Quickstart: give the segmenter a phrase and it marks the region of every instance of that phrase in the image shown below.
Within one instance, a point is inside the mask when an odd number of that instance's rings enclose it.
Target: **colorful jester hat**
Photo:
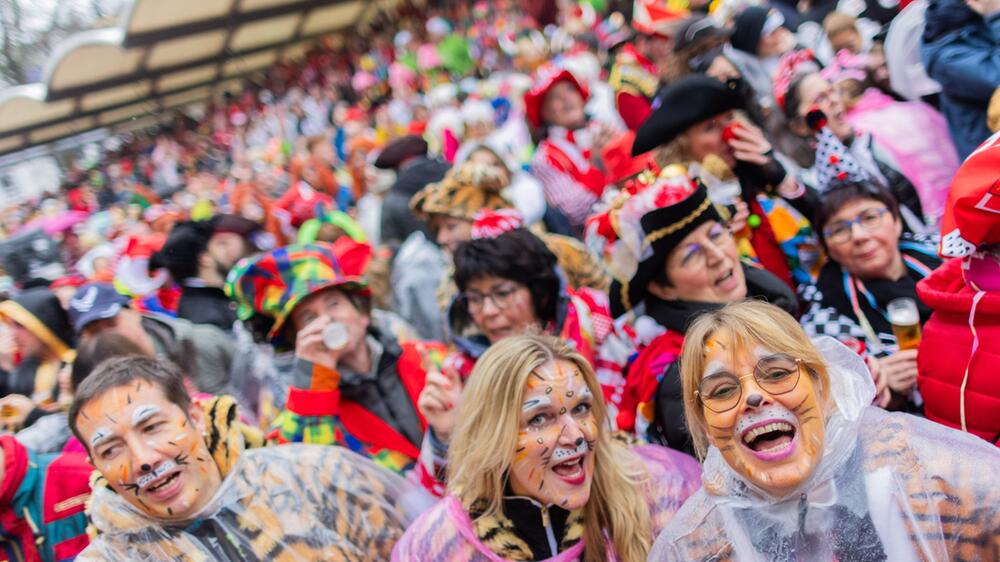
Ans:
[[[372,254],[371,247],[345,236],[332,243],[297,244],[275,249],[240,261],[229,273],[225,288],[226,295],[238,304],[238,315],[244,321],[257,314],[273,318],[275,323],[266,336],[274,345],[284,345],[289,342],[282,341],[286,322],[294,309],[304,298],[321,290],[333,287],[364,295],[370,295],[367,279],[364,274]]]
[[[827,120],[825,115],[821,110],[813,108],[806,116],[806,123],[817,133],[816,161],[817,181],[819,193],[825,193],[840,184],[852,182],[866,183],[871,181],[870,177],[860,166],[846,147],[827,125]]]
[[[665,266],[666,259],[671,250],[688,234],[702,224],[710,220],[723,221],[707,195],[707,188],[698,180],[690,177],[684,167],[675,165],[659,170],[654,167],[645,172],[613,201],[607,211],[591,216],[586,223],[585,241],[589,249],[602,258],[613,279],[609,292],[611,312],[616,318],[629,311],[645,299],[647,286]]]

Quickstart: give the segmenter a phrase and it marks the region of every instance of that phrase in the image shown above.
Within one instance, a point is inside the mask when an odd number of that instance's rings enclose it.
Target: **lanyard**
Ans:
[[[863,282],[844,271],[843,276],[844,289],[847,294],[854,313],[869,341],[873,344],[878,344],[880,340],[860,306],[859,293],[863,296],[872,309],[876,310],[888,321],[888,313],[879,307],[873,295],[868,291]],[[932,272],[931,268],[911,256],[903,254],[902,258],[905,265],[910,269],[916,272],[923,279]]]

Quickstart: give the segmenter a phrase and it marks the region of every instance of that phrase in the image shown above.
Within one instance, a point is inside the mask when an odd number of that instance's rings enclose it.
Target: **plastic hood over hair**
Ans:
[[[283,446],[245,451],[201,515],[190,523],[167,527],[142,513],[108,488],[100,487],[93,493],[91,516],[100,534],[78,560],[208,561],[213,560],[388,560],[392,547],[415,517],[433,503],[425,491],[344,448],[302,445]]]
[[[993,481],[1000,468],[1000,450],[977,438],[907,414],[889,413],[870,405],[875,393],[871,377],[861,358],[829,337],[814,341],[829,370],[831,399],[821,460],[813,475],[797,489],[782,498],[773,497],[734,472],[712,446],[703,468],[703,489],[691,498],[656,541],[649,560],[728,560],[751,561],[807,559],[811,560],[904,561],[965,559],[992,559],[1000,532],[1000,492]]]

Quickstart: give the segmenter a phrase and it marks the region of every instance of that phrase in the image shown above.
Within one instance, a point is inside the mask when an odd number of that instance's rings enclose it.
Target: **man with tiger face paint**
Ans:
[[[830,337],[810,341],[794,318],[774,305],[746,300],[703,315],[688,330],[681,359],[686,418],[698,453],[704,460],[701,491],[692,496],[656,541],[649,560],[838,561],[997,560],[1000,549],[1000,492],[991,480],[1000,466],[1000,451],[987,442],[907,414],[887,412],[872,405],[876,388],[862,358]]]
[[[76,560],[219,561],[274,560],[386,560],[410,520],[432,500],[423,490],[340,446],[288,445],[245,450],[235,402],[231,397],[218,396],[205,405],[193,404],[175,367],[168,363],[141,356],[124,356],[107,360],[80,384],[68,416],[70,427],[85,446],[99,475],[91,480],[93,492],[86,512],[99,534]]]

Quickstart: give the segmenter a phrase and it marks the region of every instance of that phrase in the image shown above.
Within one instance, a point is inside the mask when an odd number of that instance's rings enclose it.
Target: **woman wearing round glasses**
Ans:
[[[601,390],[591,364],[563,340],[542,336],[516,336],[499,342],[483,355],[469,381],[449,457],[451,464],[448,496],[414,523],[395,547],[392,560],[403,562],[468,562],[542,560],[550,562],[645,561],[654,538],[698,486],[699,465],[692,457],[651,445],[628,448],[620,441],[612,438]]]
[[[685,416],[703,464],[702,489],[689,499],[657,539],[649,560],[737,560],[754,562],[772,560],[995,560],[1000,530],[1000,496],[992,477],[1000,467],[1000,451],[986,441],[913,416],[889,412],[870,406],[876,392],[864,363],[856,353],[828,337],[810,341],[793,317],[771,305],[746,300],[703,315],[689,329],[681,359]]]
[[[880,393],[880,404],[893,409],[917,410],[919,398],[913,394],[917,375],[917,338],[911,345],[905,342],[901,351],[889,319],[889,304],[896,299],[912,299],[921,325],[929,319],[931,310],[916,298],[916,283],[940,265],[935,249],[908,234],[904,235],[897,202],[886,190],[864,182],[852,182],[836,186],[825,194],[818,207],[814,224],[830,259],[821,271],[816,284],[803,290],[803,299],[810,303],[801,323],[810,336],[829,335],[860,352],[866,352],[879,360],[872,370],[880,373],[879,386],[888,385],[888,393]]]

